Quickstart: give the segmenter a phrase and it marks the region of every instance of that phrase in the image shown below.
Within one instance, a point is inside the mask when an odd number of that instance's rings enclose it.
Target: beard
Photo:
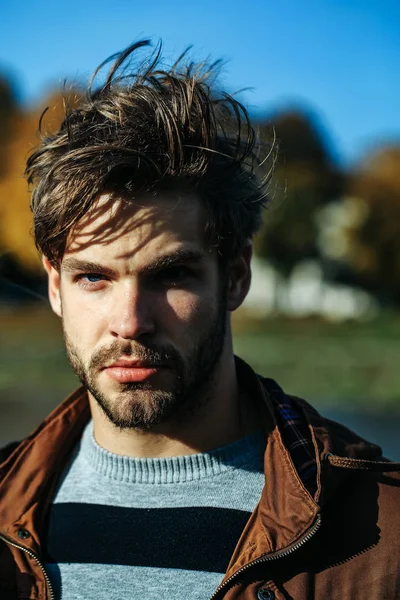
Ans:
[[[68,359],[77,376],[96,401],[110,422],[120,429],[137,429],[146,430],[161,423],[182,421],[192,418],[200,408],[204,406],[211,397],[214,384],[214,375],[220,360],[224,345],[226,330],[226,304],[220,300],[218,308],[205,330],[203,326],[201,332],[193,331],[194,340],[185,358],[171,345],[158,345],[148,336],[143,335],[141,341],[118,341],[93,353],[87,365],[67,333],[63,322],[64,336]],[[99,386],[98,377],[103,367],[122,357],[131,357],[156,365],[166,365],[168,370],[173,376],[173,380],[168,389],[159,389],[149,381],[140,382],[118,383],[116,393],[108,392]]]

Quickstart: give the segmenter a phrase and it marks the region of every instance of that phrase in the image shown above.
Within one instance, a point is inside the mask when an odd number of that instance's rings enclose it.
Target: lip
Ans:
[[[147,361],[143,361],[138,359],[120,359],[105,367],[108,368],[117,368],[115,367],[123,368],[158,368],[164,365],[159,364],[151,363]]]
[[[155,365],[144,361],[136,360],[125,360],[116,361],[103,369],[108,377],[119,383],[140,382],[148,379],[160,371],[165,366],[159,364]]]

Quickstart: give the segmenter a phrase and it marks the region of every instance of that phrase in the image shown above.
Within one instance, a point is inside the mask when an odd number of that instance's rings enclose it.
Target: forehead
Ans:
[[[205,249],[205,227],[206,219],[205,210],[195,194],[170,194],[145,195],[132,199],[113,193],[105,193],[99,196],[91,210],[74,226],[68,237],[64,256],[74,254],[94,254],[107,258],[120,258],[133,259],[149,252],[158,253],[177,250],[183,247]]]

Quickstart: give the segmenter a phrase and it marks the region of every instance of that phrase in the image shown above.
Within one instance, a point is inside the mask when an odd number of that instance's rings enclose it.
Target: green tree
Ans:
[[[272,201],[264,216],[264,224],[255,242],[256,253],[270,262],[284,277],[288,277],[296,264],[305,259],[320,257],[317,241],[317,231],[316,214],[319,208],[342,194],[343,176],[336,167],[324,135],[311,116],[297,111],[293,111],[276,115],[258,124],[261,138],[266,140],[271,138],[271,128],[275,130],[278,147],[278,159],[271,187]]]

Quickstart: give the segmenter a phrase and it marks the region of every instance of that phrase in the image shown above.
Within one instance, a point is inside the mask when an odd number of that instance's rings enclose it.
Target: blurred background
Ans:
[[[400,459],[400,164],[400,4],[394,0],[299,0],[237,2],[202,0],[201,4],[182,0],[139,2],[134,0],[49,2],[42,0],[15,2],[3,1],[0,29],[0,445],[28,434],[77,384],[65,358],[60,325],[49,309],[43,274],[32,239],[28,188],[22,174],[29,151],[38,144],[37,127],[43,108],[48,107],[47,124],[56,126],[62,116],[61,90],[66,79],[67,90],[80,94],[93,70],[107,57],[142,37],[163,38],[165,61],[173,60],[191,43],[193,59],[224,59],[225,66],[220,84],[231,93],[240,90],[239,98],[245,103],[262,138],[269,138],[273,126],[279,146],[279,158],[271,190],[272,200],[256,243],[252,289],[243,307],[234,316],[236,350],[260,372],[276,379],[288,392],[308,398],[320,410],[382,445],[388,457]]]

